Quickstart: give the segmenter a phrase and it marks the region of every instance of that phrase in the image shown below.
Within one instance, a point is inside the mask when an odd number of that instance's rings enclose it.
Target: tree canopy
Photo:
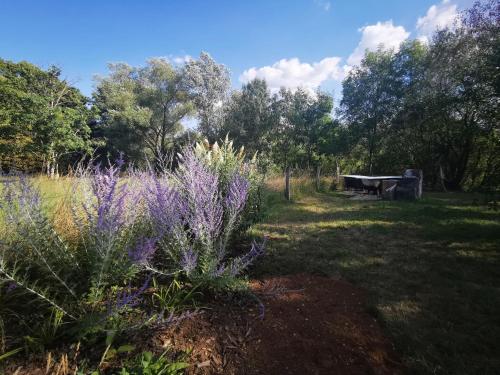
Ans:
[[[500,121],[499,117],[500,65],[500,38],[498,1],[488,0],[478,3],[462,14],[453,27],[437,31],[429,41],[407,40],[394,50],[380,49],[365,54],[359,66],[353,66],[344,78],[341,101],[335,109],[332,95],[320,90],[282,88],[278,91],[270,90],[265,80],[254,79],[237,90],[231,90],[229,70],[205,52],[181,64],[176,64],[165,58],[149,59],[144,66],[131,66],[125,63],[109,64],[109,74],[98,79],[92,98],[88,99],[61,77],[61,71],[55,67],[44,70],[29,63],[0,60],[0,163],[4,169],[43,170],[53,174],[61,162],[70,163],[97,147],[96,156],[102,159],[115,158],[122,152],[127,161],[136,165],[164,163],[167,157],[174,154],[186,143],[196,139],[206,139],[211,143],[229,137],[237,147],[244,147],[248,156],[259,153],[262,160],[278,169],[338,166],[345,173],[399,174],[406,168],[422,169],[429,187],[451,189],[499,188],[500,182]],[[196,129],[184,127],[193,117],[198,125]]]

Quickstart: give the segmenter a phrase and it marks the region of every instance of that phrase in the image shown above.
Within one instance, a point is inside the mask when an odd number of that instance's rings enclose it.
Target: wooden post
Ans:
[[[445,178],[442,166],[443,165],[439,164],[439,173],[441,186],[444,192],[448,192],[447,191],[445,184]]]
[[[321,167],[319,164],[316,168],[316,191],[319,192],[321,187]]]
[[[421,170],[419,170],[420,174],[419,179],[419,183],[417,193],[417,199],[421,199],[423,194],[423,171]]]
[[[291,171],[289,166],[287,166],[285,172],[285,197],[289,202],[291,199],[290,178]]]

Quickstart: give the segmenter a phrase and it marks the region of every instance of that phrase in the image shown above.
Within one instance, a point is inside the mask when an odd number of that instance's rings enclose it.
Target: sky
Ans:
[[[95,75],[106,75],[108,62],[126,62],[135,66],[144,64],[150,57],[167,57],[175,64],[197,56],[205,50],[218,62],[224,64],[230,69],[233,88],[237,88],[254,78],[265,78],[273,91],[282,86],[291,88],[302,87],[312,91],[319,87],[333,94],[337,101],[341,94],[341,82],[349,68],[359,63],[366,49],[376,49],[381,43],[387,48],[397,48],[402,41],[408,38],[427,40],[436,28],[451,25],[458,12],[472,5],[472,0],[245,0],[238,1],[209,0],[77,0],[56,1],[42,0],[0,0],[0,58],[16,61],[26,60],[44,68],[54,64],[62,68],[64,77],[89,97],[92,93]]]

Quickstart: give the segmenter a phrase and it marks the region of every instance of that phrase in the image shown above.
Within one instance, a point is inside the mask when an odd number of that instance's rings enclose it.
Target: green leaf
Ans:
[[[179,371],[183,369],[187,368],[190,366],[189,363],[182,362],[179,362],[171,364],[167,367],[168,371]]]
[[[121,346],[117,349],[117,353],[129,353],[135,350],[135,346],[130,344],[126,344]]]
[[[7,359],[9,357],[14,355],[23,350],[23,348],[17,348],[0,355],[0,361]]]

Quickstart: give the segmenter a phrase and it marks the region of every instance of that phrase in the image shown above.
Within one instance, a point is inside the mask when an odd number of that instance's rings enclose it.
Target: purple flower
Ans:
[[[139,304],[141,301],[140,297],[149,286],[151,278],[151,276],[149,276],[138,290],[134,292],[131,291],[130,284],[128,290],[125,290],[118,294],[116,301],[114,301],[114,305],[109,304],[108,309],[108,315],[112,315],[117,312],[125,308],[129,307],[133,307]]]
[[[257,258],[263,255],[265,251],[265,247],[267,242],[267,237],[265,237],[262,243],[258,244],[255,240],[252,243],[251,249],[248,253],[241,257],[235,259],[232,263],[230,269],[230,273],[232,276],[236,276],[251,265],[255,260]]]
[[[156,238],[142,238],[137,242],[136,246],[128,251],[129,258],[133,263],[140,264],[144,264],[148,262],[153,256],[156,250],[156,242],[157,242]]]
[[[213,243],[220,233],[223,215],[223,209],[219,193],[219,183],[218,176],[209,170],[202,160],[197,156],[193,150],[188,148],[184,153],[178,170],[175,175],[184,194],[188,201],[189,207],[186,217],[187,224],[196,238],[208,243]]]
[[[170,233],[183,224],[184,217],[187,211],[187,203],[178,191],[169,185],[166,180],[153,175],[150,182],[146,186],[146,193],[145,197],[150,216],[159,236]]]
[[[44,217],[40,192],[31,182],[27,176],[19,175],[13,177],[4,182],[4,186],[1,190],[0,208],[4,213],[4,219],[7,224],[14,225],[29,225],[42,222]]]
[[[8,283],[6,290],[7,293],[11,292],[17,288],[18,287],[17,283],[13,282],[9,282],[11,283]]]
[[[238,173],[235,173],[229,183],[228,190],[225,200],[225,205],[227,209],[236,214],[240,212],[244,206],[246,202],[250,185],[249,181]]]
[[[103,170],[98,165],[94,170],[91,181],[92,191],[96,201],[92,211],[85,207],[90,222],[94,224],[97,233],[116,233],[120,231],[126,223],[126,210],[125,203],[128,193],[126,183],[118,187],[119,177],[119,166],[111,166]]]
[[[182,255],[180,263],[182,268],[188,275],[194,271],[196,269],[197,265],[198,257],[196,253],[191,250],[193,249],[182,250]]]

